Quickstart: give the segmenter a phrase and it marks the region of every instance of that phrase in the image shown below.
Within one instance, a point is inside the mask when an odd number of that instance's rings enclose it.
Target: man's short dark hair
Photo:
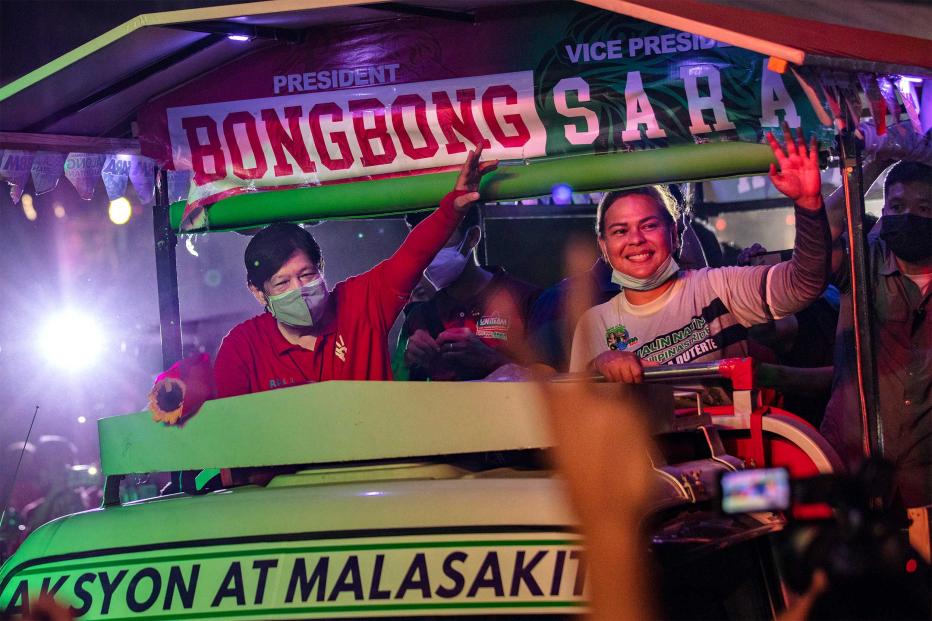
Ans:
[[[479,213],[477,208],[473,207],[468,210],[461,223],[458,227],[458,231],[465,231],[474,226],[479,226],[480,222]],[[404,218],[405,222],[409,229],[412,229],[431,214],[434,210],[428,210],[405,214]]]
[[[923,182],[927,184],[932,184],[932,167],[918,162],[906,161],[899,161],[890,168],[884,182],[884,197],[886,197],[891,186],[897,183]]]
[[[299,225],[291,223],[275,223],[264,228],[255,235],[246,247],[244,258],[248,283],[261,290],[265,282],[269,280],[296,251],[303,251],[319,270],[323,270],[323,261],[319,245],[310,233]]]

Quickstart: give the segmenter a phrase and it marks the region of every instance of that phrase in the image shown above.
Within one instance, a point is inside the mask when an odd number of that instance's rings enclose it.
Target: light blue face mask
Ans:
[[[468,261],[468,256],[463,254],[460,247],[445,247],[440,250],[424,272],[424,276],[438,291],[448,286],[458,279],[463,272]]]
[[[646,291],[656,288],[678,273],[680,267],[671,254],[663,264],[651,275],[642,279],[627,275],[617,270],[613,269],[611,281],[619,285],[624,289],[629,289],[639,291]]]
[[[325,313],[329,292],[326,284],[322,276],[319,276],[304,286],[276,295],[267,297],[267,305],[270,312],[279,322],[296,327],[304,327],[319,326]]]

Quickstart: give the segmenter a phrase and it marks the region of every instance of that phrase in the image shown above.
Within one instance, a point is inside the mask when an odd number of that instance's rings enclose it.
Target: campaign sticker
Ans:
[[[606,343],[610,350],[615,351],[624,351],[638,342],[637,336],[632,338],[624,325],[619,324],[606,330]]]
[[[55,189],[63,173],[66,156],[64,153],[54,152],[36,152],[31,168],[31,175],[34,187],[35,193],[40,195]]]
[[[101,176],[107,156],[103,154],[70,153],[64,164],[64,173],[66,177],[73,185],[82,199],[88,201],[93,198],[95,188]]]
[[[495,316],[482,316],[476,324],[476,335],[481,338],[508,341],[509,321],[507,318]]]
[[[0,180],[5,180],[11,186],[10,191],[10,195],[14,204],[18,203],[22,195],[31,170],[34,154],[31,152],[11,150],[0,151]]]
[[[112,201],[124,196],[129,178],[131,163],[130,156],[124,155],[108,155],[106,159],[104,167],[101,174],[109,199]]]

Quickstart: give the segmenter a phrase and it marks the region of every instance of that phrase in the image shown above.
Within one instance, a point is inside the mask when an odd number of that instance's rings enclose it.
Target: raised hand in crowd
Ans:
[[[591,592],[591,616],[595,619],[651,619],[654,615],[645,542],[639,537],[639,527],[646,511],[652,484],[649,450],[651,441],[643,420],[637,415],[638,395],[632,387],[616,384],[594,384],[587,382],[551,384],[542,376],[540,385],[545,400],[550,430],[553,435],[556,465],[567,486],[573,509],[577,513],[586,542]],[[568,249],[566,273],[579,273],[591,266],[595,258],[590,248],[577,245]],[[588,281],[584,280],[569,295],[567,317],[575,317],[588,306],[591,292],[585,291]]]
[[[816,141],[813,134],[807,147],[801,129],[795,133],[784,123],[784,145],[781,146],[772,133],[768,132],[767,139],[777,160],[777,165],[771,164],[769,176],[775,187],[802,208],[809,211],[819,211],[822,207],[821,182]]]
[[[478,191],[480,181],[483,176],[495,170],[498,165],[498,160],[480,161],[483,149],[481,143],[475,150],[470,151],[464,164],[461,168],[453,191],[463,191],[467,193],[455,198],[453,205],[457,211],[464,212],[476,201],[481,197]]]

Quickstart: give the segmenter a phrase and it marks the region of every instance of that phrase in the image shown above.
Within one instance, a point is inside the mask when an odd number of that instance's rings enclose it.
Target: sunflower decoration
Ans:
[[[212,399],[215,395],[212,366],[208,354],[200,354],[179,361],[166,371],[159,375],[148,395],[148,406],[153,415],[153,420],[168,425],[174,425],[193,416],[200,408],[206,400]]]

